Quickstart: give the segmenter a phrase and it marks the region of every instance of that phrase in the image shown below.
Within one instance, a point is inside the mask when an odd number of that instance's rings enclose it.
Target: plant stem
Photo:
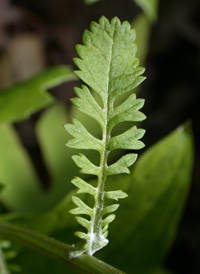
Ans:
[[[102,248],[106,245],[108,244],[108,240],[104,237],[102,229],[102,213],[104,206],[104,190],[107,176],[106,172],[107,168],[107,161],[109,153],[107,149],[108,142],[110,137],[110,130],[108,127],[108,119],[110,112],[110,111],[113,107],[113,103],[109,104],[108,103],[108,97],[105,104],[106,114],[106,119],[105,128],[103,134],[103,148],[100,154],[100,168],[101,172],[98,176],[97,195],[95,200],[95,204],[93,209],[94,213],[93,217],[91,221],[90,241],[89,254],[91,255],[97,251],[97,250]]]
[[[1,236],[14,241],[25,246],[40,252],[68,266],[77,270],[81,273],[100,274],[122,274],[125,273],[101,261],[94,257],[87,254],[83,254],[75,258],[70,258],[70,252],[71,246],[42,234],[33,232],[33,231],[3,222],[0,222],[0,232]]]

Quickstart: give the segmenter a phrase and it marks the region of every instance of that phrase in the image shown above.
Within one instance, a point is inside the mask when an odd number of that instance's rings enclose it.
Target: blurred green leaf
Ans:
[[[0,159],[0,181],[4,182],[6,189],[1,196],[1,200],[6,206],[12,210],[24,213],[25,212],[33,213],[48,209],[51,200],[59,201],[54,198],[56,193],[51,193],[51,197],[42,191],[40,182],[36,174],[29,157],[21,143],[14,129],[10,126],[1,122],[9,122],[22,119],[39,109],[53,102],[53,97],[45,91],[50,88],[69,80],[76,79],[70,68],[66,66],[59,66],[50,69],[26,82],[13,87],[1,93],[0,94]],[[62,129],[62,125],[60,128],[55,128],[58,132],[57,137]],[[56,121],[55,126],[60,124]],[[63,143],[63,153],[64,151],[64,141]],[[64,187],[60,190],[63,191]],[[58,191],[59,183],[57,189]]]
[[[48,209],[56,205],[73,187],[70,182],[77,171],[77,169],[71,158],[73,152],[72,152],[67,148],[65,146],[67,139],[66,131],[64,129],[64,125],[67,121],[67,112],[63,105],[56,104],[44,112],[38,121],[36,128],[36,132],[38,141],[43,154],[44,159],[51,177],[51,187],[46,198],[46,203],[48,203]]]
[[[17,255],[17,253],[13,247],[12,243],[11,242],[7,240],[2,240],[0,237],[0,273],[3,274],[7,274],[15,272],[19,272],[20,271],[20,267],[12,262],[14,261],[12,260],[16,259]]]
[[[158,10],[159,0],[134,0],[139,7],[140,7],[150,20],[150,21],[154,22],[153,21],[157,20],[158,12]]]
[[[1,194],[0,199],[5,205],[11,209],[16,210],[20,212],[29,212],[36,211],[40,210],[42,200],[41,198],[42,192],[40,186],[40,182],[36,175],[26,151],[25,150],[17,137],[15,130],[10,126],[6,124],[2,124],[0,127],[0,181],[4,182],[5,189]]]
[[[7,267],[4,255],[2,250],[0,246],[0,273],[3,274],[10,274],[10,272]]]
[[[20,143],[14,131],[10,128],[4,129],[4,141],[0,146],[0,150],[2,147],[2,152],[0,156],[0,161],[4,170],[4,174],[0,174],[0,181],[4,178],[10,178],[6,183],[9,187],[3,198],[4,202],[12,209],[22,212],[36,212],[51,208],[57,204],[72,188],[71,180],[78,171],[76,166],[70,158],[76,151],[63,146],[70,137],[63,128],[69,115],[62,105],[55,105],[45,111],[40,118],[36,127],[37,135],[40,146],[51,177],[51,189],[46,193],[42,193],[39,187],[40,183],[31,164],[29,157]],[[65,67],[58,67],[48,71],[21,85],[23,88],[22,95],[18,98],[26,98],[22,100],[25,108],[29,108],[29,103],[25,101],[27,96],[24,97],[27,85],[31,86],[34,81],[34,86],[30,87],[33,94],[35,85],[44,89],[60,83],[61,81],[73,79],[73,73]],[[101,137],[101,130],[95,122],[95,120],[79,112],[76,108],[72,107],[71,114],[82,122],[86,126],[89,131],[97,137]],[[137,39],[139,43],[143,41],[147,32],[142,32],[141,29],[147,26],[142,15],[136,20],[135,27],[139,29]],[[43,90],[39,90],[35,92],[38,102],[48,98],[52,98],[48,93]],[[14,120],[23,118],[24,109],[23,108],[18,111],[11,114]],[[17,151],[17,159],[22,159],[15,164],[11,156],[10,158],[9,145],[13,151]],[[93,152],[86,152],[87,157],[96,159],[98,164],[98,156]],[[20,94],[15,92],[15,88],[11,88],[8,94]],[[9,166],[14,166],[13,171],[13,175],[9,174]],[[26,183],[23,179],[23,170],[25,170],[26,177]],[[4,108],[0,112],[0,123],[1,121],[1,114],[6,112]],[[32,192],[35,196],[35,199],[29,199]],[[111,154],[111,158],[115,158],[116,154]],[[14,105],[10,104],[8,111]],[[9,136],[6,139],[5,130]],[[143,56],[144,61],[144,49],[142,54],[138,53]],[[14,114],[21,114],[18,117]],[[1,103],[1,94],[0,95],[0,105]],[[34,101],[35,106],[37,106],[36,102]],[[32,109],[33,112],[37,109]],[[28,205],[25,203],[29,201]]]
[[[136,55],[140,61],[140,65],[144,65],[148,52],[150,35],[151,29],[151,25],[148,20],[145,14],[139,14],[134,20],[132,26],[134,29],[135,27],[136,35],[136,42],[138,50]]]
[[[128,193],[129,197],[121,202],[119,210],[119,215],[110,227],[110,243],[105,249],[97,254],[106,261],[130,273],[166,273],[162,271],[158,272],[157,267],[161,265],[173,242],[174,241],[189,189],[193,159],[193,147],[191,134],[188,127],[181,127],[149,149],[139,159],[131,176],[124,175],[108,182],[108,189],[113,190],[120,188],[124,191]],[[60,240],[66,240],[71,243],[74,243],[75,239],[72,234],[77,229],[77,225],[72,215],[68,212],[72,207],[71,197],[75,191],[72,191],[52,210],[46,213],[27,218],[22,216],[10,214],[0,218],[2,219],[49,235],[53,235]],[[27,250],[22,250],[21,254],[22,262]],[[30,269],[31,262],[26,262],[26,269]],[[58,272],[62,274],[62,268],[57,266]],[[83,199],[85,202],[88,196],[83,194]],[[54,264],[49,262],[50,267],[57,267]],[[44,259],[38,256],[38,261]]]
[[[70,149],[64,146],[66,142],[70,137],[64,129],[64,125],[67,119],[67,112],[62,105],[56,104],[44,112],[38,121],[36,128],[37,137],[49,172],[51,176],[51,186],[49,190],[44,192],[41,188],[41,183],[33,167],[30,159],[19,139],[14,129],[10,126],[6,124],[0,125],[0,181],[5,182],[6,190],[2,194],[0,199],[6,206],[12,210],[24,213],[34,213],[52,209],[60,201],[64,198],[64,196],[74,187],[71,183],[72,178],[78,173],[78,169],[72,160],[71,157],[77,150]],[[86,115],[81,115],[79,111],[72,111],[74,117],[80,117],[80,120],[84,122],[89,129],[97,132],[99,129],[95,127],[97,123],[92,119],[87,119]],[[93,152],[87,152],[89,157],[93,157]]]
[[[5,185],[0,182],[0,193],[4,190],[5,186]]]
[[[135,166],[132,175],[126,178],[122,177],[110,182],[110,186],[117,189],[120,187],[127,193],[129,197],[122,201],[119,211],[118,217],[110,228],[110,244],[100,254],[106,261],[130,273],[145,274],[150,273],[159,265],[161,265],[173,242],[177,232],[178,226],[185,204],[190,184],[193,159],[193,145],[190,130],[187,126],[179,128],[167,137],[160,141],[141,156]]]
[[[63,127],[66,122],[66,112],[63,106],[57,104],[44,112],[38,122],[36,129],[40,145],[51,176],[52,182],[51,188],[49,190],[44,192],[41,188],[41,183],[33,167],[29,156],[20,141],[14,129],[10,125],[4,124],[0,125],[0,181],[5,182],[5,191],[1,194],[0,201],[12,210],[24,213],[34,213],[43,211],[51,208],[57,204],[74,186],[69,182],[78,171],[71,158],[71,150],[69,155],[69,149],[65,149],[66,136],[66,132]]]
[[[64,125],[67,121],[67,116],[70,116],[66,109],[62,105],[56,104],[44,112],[38,121],[36,128],[37,138],[41,148],[49,173],[51,176],[51,187],[47,194],[45,198],[45,202],[48,208],[49,209],[56,205],[69,192],[73,187],[71,181],[76,174],[77,174],[79,170],[71,158],[73,154],[77,153],[77,149],[71,149],[65,146],[65,143],[71,138],[69,134],[64,130]],[[95,132],[96,136],[100,136],[101,131],[96,124],[95,120],[90,118],[86,115],[82,114],[73,107],[71,113],[72,116],[78,118],[87,128],[91,132]],[[90,152],[85,153],[88,157],[93,158],[94,152]]]
[[[75,76],[71,69],[67,66],[57,66],[49,69],[25,82],[16,85],[8,89],[1,91],[0,96],[0,123],[5,122],[13,122],[25,119],[33,113],[46,106],[53,103],[54,99],[46,90],[61,84],[61,83],[75,79]]]

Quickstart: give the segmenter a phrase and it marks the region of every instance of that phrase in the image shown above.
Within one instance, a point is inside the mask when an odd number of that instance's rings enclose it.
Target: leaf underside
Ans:
[[[144,68],[138,67],[140,61],[135,57],[137,49],[135,42],[136,34],[127,21],[121,23],[119,19],[115,17],[110,22],[103,16],[98,23],[92,22],[90,26],[90,30],[86,30],[83,35],[83,45],[77,45],[76,49],[79,57],[74,59],[75,63],[79,69],[75,72],[80,79],[86,84],[79,88],[75,88],[77,98],[73,98],[72,102],[77,106],[78,110],[90,116],[97,121],[101,128],[102,132],[102,139],[98,139],[91,134],[79,120],[73,118],[73,124],[64,125],[67,132],[74,137],[65,144],[69,147],[79,149],[91,149],[100,153],[100,163],[98,167],[89,160],[85,155],[81,154],[73,156],[73,159],[77,165],[81,169],[81,173],[91,174],[97,176],[98,180],[97,187],[90,185],[80,178],[76,178],[71,182],[79,189],[77,193],[87,193],[94,197],[94,203],[93,207],[89,207],[80,198],[73,196],[73,201],[77,207],[69,213],[81,215],[87,215],[87,218],[81,217],[76,217],[79,224],[86,228],[87,233],[80,232],[76,232],[76,236],[86,241],[82,247],[75,248],[72,252],[72,256],[77,256],[85,251],[92,255],[96,251],[107,245],[108,226],[115,219],[114,213],[120,204],[113,204],[105,206],[104,202],[108,199],[116,200],[124,198],[128,195],[120,190],[116,191],[105,191],[106,178],[110,175],[122,173],[130,173],[129,168],[136,160],[138,154],[132,153],[126,154],[113,164],[108,165],[107,161],[109,153],[114,150],[119,149],[134,150],[141,149],[144,145],[140,140],[146,132],[142,129],[138,129],[134,124],[131,128],[117,136],[112,136],[112,129],[120,123],[125,121],[136,122],[144,120],[146,117],[140,110],[144,104],[144,100],[136,98],[136,95],[132,93],[125,101],[116,107],[113,106],[116,100],[136,87],[146,78],[140,75],[144,72]],[[97,102],[90,91],[92,90],[97,93],[102,101],[102,108]]]

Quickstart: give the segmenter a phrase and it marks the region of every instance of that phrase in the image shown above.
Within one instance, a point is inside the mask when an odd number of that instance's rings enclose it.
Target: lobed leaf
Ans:
[[[104,219],[102,224],[103,226],[110,223],[115,219],[116,215],[115,214],[111,214]]]
[[[128,196],[127,193],[126,193],[121,190],[117,190],[119,191],[109,191],[105,193],[105,198],[117,200],[118,202],[118,199],[122,199],[127,197]]]
[[[75,196],[72,196],[72,201],[79,207],[74,209],[73,209],[69,211],[72,214],[85,214],[91,216],[93,213],[92,209],[85,204],[81,199]]]
[[[74,124],[67,124],[66,123],[65,128],[70,135],[74,136],[74,139],[68,141],[68,142],[66,145],[69,147],[80,149],[93,149],[98,151],[102,148],[102,144],[100,140],[92,136],[86,129],[78,120],[74,118],[73,121]]]
[[[79,188],[78,192],[76,193],[87,193],[93,195],[94,197],[96,196],[96,192],[97,192],[96,188],[95,188],[89,184],[85,182],[85,181],[78,177],[77,177],[72,180],[72,184],[73,184],[78,188]]]
[[[135,162],[137,158],[137,154],[130,153],[132,154],[127,154],[121,157],[118,161],[111,165],[107,168],[107,175],[110,175],[124,173],[130,174],[130,172],[128,168],[130,166]]]
[[[102,216],[104,216],[106,214],[111,213],[117,210],[119,206],[119,204],[112,204],[114,205],[107,206],[103,209]]]
[[[144,136],[145,130],[141,129],[137,129],[137,128],[138,127],[134,126],[125,132],[117,136],[111,138],[109,141],[108,149],[111,151],[117,149],[132,149],[130,150],[136,149],[140,149],[144,147],[144,143],[141,141],[138,140],[140,139]]]
[[[86,219],[81,217],[77,217],[76,215],[75,219],[76,217],[77,222],[87,229],[88,231],[89,229],[91,224],[89,223],[91,222]]]
[[[139,85],[145,78],[140,75],[144,72],[144,68],[137,68],[138,64],[138,60],[135,55],[137,50],[135,43],[135,31],[131,27],[129,23],[125,21],[121,24],[120,20],[115,17],[109,22],[105,17],[101,17],[98,25],[96,22],[92,22],[90,26],[90,31],[85,31],[83,37],[83,45],[78,45],[76,48],[80,58],[75,58],[75,63],[81,71],[76,71],[76,74],[89,86],[100,95],[105,107],[107,99],[106,99],[109,95],[109,100],[114,101],[115,99]]]
[[[140,149],[145,145],[139,140],[144,134],[144,130],[139,129],[135,126],[118,136],[112,137],[112,128],[118,123],[125,121],[142,121],[146,117],[139,110],[143,105],[145,101],[136,99],[136,95],[132,95],[123,103],[114,109],[115,100],[140,84],[145,78],[141,75],[145,70],[139,66],[139,61],[135,56],[137,49],[135,42],[135,32],[127,21],[121,24],[120,20],[116,17],[109,22],[105,17],[101,17],[98,23],[92,22],[90,26],[90,30],[86,30],[83,35],[83,45],[77,45],[76,48],[79,58],[73,59],[79,70],[75,72],[86,84],[100,96],[102,103],[97,103],[87,86],[82,85],[82,89],[78,88],[74,90],[79,97],[72,100],[79,110],[95,119],[100,124],[102,131],[102,139],[100,140],[91,135],[84,125],[74,118],[72,123],[65,126],[67,132],[75,138],[67,142],[67,146],[78,149],[90,149],[97,150],[100,155],[100,161],[99,166],[94,165],[83,155],[73,157],[73,159],[80,168],[82,173],[97,175],[98,179],[95,196],[95,201],[93,210],[93,214],[89,214],[91,217],[91,225],[88,230],[89,239],[84,246],[85,250],[82,247],[79,251],[79,256],[84,250],[91,255],[109,242],[106,238],[108,234],[108,223],[103,222],[103,216],[117,210],[119,204],[110,205],[105,207],[104,202],[106,195],[105,186],[107,176],[122,173],[129,173],[128,167],[135,162],[137,155],[132,153],[124,156],[115,163],[109,166],[107,164],[109,152],[116,149]],[[110,192],[106,196],[117,200],[126,197],[126,194],[122,192]],[[76,214],[85,212],[85,205],[83,205],[83,211],[81,211],[81,199],[73,201],[78,205],[77,209],[72,210],[72,213]],[[80,191],[84,191],[82,185]],[[76,257],[78,254],[78,250],[76,250]],[[87,191],[91,191],[89,186]]]
[[[87,86],[83,85],[82,84],[82,89],[78,88],[74,88],[75,92],[79,98],[72,98],[71,101],[77,106],[80,111],[88,115],[93,117],[101,126],[103,128],[104,128],[106,119],[105,114],[94,98],[91,94]]]
[[[112,129],[115,125],[121,122],[126,121],[130,121],[135,122],[142,121],[146,119],[146,117],[142,112],[138,111],[138,110],[142,108],[144,104],[144,100],[142,99],[136,99],[135,94],[131,94],[126,100],[126,101],[119,106],[115,108],[111,115],[110,114],[108,126]]]
[[[77,231],[73,234],[76,236],[82,239],[88,240],[89,236],[85,233],[78,231]]]
[[[81,168],[81,171],[79,172],[83,173],[97,175],[100,173],[100,167],[95,166],[94,164],[90,162],[86,156],[80,153],[79,155],[72,156],[72,160],[73,159],[77,166]]]

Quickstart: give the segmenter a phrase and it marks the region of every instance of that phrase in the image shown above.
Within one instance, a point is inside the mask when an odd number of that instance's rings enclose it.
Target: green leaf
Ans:
[[[0,273],[3,274],[9,274],[14,272],[18,272],[21,270],[20,266],[15,264],[14,261],[14,259],[15,261],[18,254],[14,246],[10,241],[0,238]]]
[[[73,120],[73,124],[66,124],[65,127],[66,130],[70,135],[74,136],[74,139],[68,141],[67,146],[72,148],[81,149],[87,149],[100,150],[102,147],[102,142],[96,138],[91,135],[82,124],[81,122],[74,118]]]
[[[21,212],[39,212],[43,202],[42,197],[42,191],[40,187],[40,182],[36,175],[34,170],[31,164],[29,157],[26,152],[22,145],[18,139],[16,134],[13,128],[3,123],[0,127],[0,181],[4,182],[5,188],[1,195],[0,199],[5,205],[11,209]]]
[[[1,170],[0,181],[4,182],[4,178],[6,180],[4,186],[15,186],[11,188],[8,187],[7,192],[1,199],[8,207],[16,211],[22,212],[35,213],[40,211],[49,210],[56,206],[72,188],[71,179],[77,174],[78,170],[71,159],[71,155],[76,152],[71,149],[65,149],[64,145],[66,141],[66,133],[63,127],[67,120],[68,115],[65,109],[62,105],[56,104],[45,111],[38,120],[36,127],[37,138],[51,179],[51,188],[44,193],[39,187],[41,184],[35,173],[30,159],[27,153],[18,139],[16,132],[10,126],[4,125],[0,126],[0,148],[1,152],[0,157],[0,172]],[[92,158],[91,152],[87,155]],[[12,165],[12,174],[9,170]],[[76,116],[80,118],[77,112]],[[32,200],[33,194],[35,198]],[[11,157],[12,152],[14,156]],[[89,125],[90,120],[88,122]]]
[[[134,88],[142,82],[145,78],[140,75],[144,72],[144,68],[137,68],[138,64],[138,60],[135,56],[137,49],[135,43],[135,31],[131,28],[129,22],[123,22],[122,26],[118,18],[114,18],[111,23],[104,17],[102,17],[99,22],[99,26],[96,22],[92,22],[90,28],[91,31],[85,31],[83,37],[83,45],[77,45],[76,49],[81,59],[77,58],[74,61],[80,70],[75,73],[88,85],[100,95],[105,105],[107,96],[105,96],[108,89],[108,79],[109,81],[109,95],[110,99],[114,99]],[[87,51],[89,47],[91,51]]]
[[[104,208],[102,214],[103,217],[105,214],[111,213],[115,211],[119,208],[119,204],[112,204],[112,205],[105,207]]]
[[[93,136],[79,120],[73,118],[73,124],[69,124],[65,125],[65,130],[75,138],[67,142],[66,146],[78,149],[91,149],[99,152],[100,158],[100,162],[98,166],[94,165],[84,155],[72,157],[73,159],[80,168],[82,173],[92,174],[98,176],[98,181],[96,189],[94,207],[92,211],[90,222],[91,225],[86,235],[79,232],[75,234],[86,239],[86,243],[78,250],[76,247],[71,256],[77,256],[84,251],[91,255],[108,243],[107,236],[108,223],[102,227],[103,220],[103,216],[116,210],[119,205],[114,205],[104,206],[105,186],[107,176],[125,172],[129,172],[128,168],[136,159],[136,155],[126,155],[109,167],[107,163],[108,156],[111,151],[117,149],[140,149],[145,145],[139,140],[144,134],[144,130],[139,129],[135,126],[118,136],[112,137],[112,128],[119,123],[126,121],[142,121],[146,117],[139,110],[143,105],[145,101],[136,99],[135,95],[129,96],[127,100],[115,109],[114,105],[117,99],[139,85],[146,78],[140,75],[144,72],[144,68],[139,67],[139,60],[135,57],[137,49],[135,42],[135,32],[127,21],[121,23],[117,17],[113,18],[110,23],[105,17],[101,17],[98,23],[92,22],[90,26],[90,30],[86,30],[83,35],[83,45],[77,45],[76,48],[79,58],[75,58],[74,61],[79,70],[75,72],[92,90],[98,94],[101,100],[95,100],[89,89],[83,85],[81,89],[76,89],[77,98],[73,99],[73,101],[81,112],[90,116],[98,122],[102,129],[101,140]],[[83,208],[81,208],[81,199],[73,197],[73,200],[78,207],[69,212],[76,214],[86,214],[86,206],[83,202]],[[119,199],[118,192],[112,192],[112,199]]]
[[[77,222],[87,229],[89,229],[90,225],[90,222],[84,218],[80,217],[76,217],[78,216],[74,217],[76,218]]]
[[[93,213],[92,209],[85,204],[81,199],[75,196],[72,196],[72,200],[75,204],[76,206],[77,204],[77,208],[70,210],[70,213],[73,214],[85,214],[91,216],[93,215]]]
[[[150,36],[151,32],[151,23],[150,25],[148,18],[145,16],[146,15],[141,13],[135,18],[132,25],[135,29],[137,34],[136,38],[136,42],[138,47],[137,56],[140,61],[141,64],[144,65],[148,53]]]
[[[87,183],[85,181],[78,177],[77,177],[72,180],[72,184],[75,185],[78,189],[77,193],[86,193],[90,194],[94,196],[96,195],[96,189],[94,187]]]
[[[5,186],[4,184],[0,182],[0,195],[3,190],[4,190]]]
[[[10,274],[10,271],[9,271],[7,266],[6,263],[4,255],[2,250],[0,246],[0,273],[3,274]]]
[[[116,215],[114,214],[110,214],[110,215],[106,217],[103,221],[103,226],[109,224],[110,223],[115,219]]]
[[[71,157],[74,152],[75,151],[65,148],[66,137],[66,133],[63,126],[67,121],[68,114],[64,106],[60,104],[56,104],[46,110],[40,117],[36,125],[36,129],[37,139],[41,149],[44,160],[51,178],[51,188],[45,196],[45,204],[48,204],[48,209],[50,209],[56,205],[72,188],[72,184],[69,183],[78,171],[75,165],[71,159]]]
[[[82,89],[78,88],[75,88],[76,95],[80,97],[78,98],[74,98],[70,100],[79,108],[77,109],[84,113],[93,117],[96,121],[100,123],[101,127],[104,128],[105,124],[105,120],[103,115],[102,110],[94,98],[91,94],[88,88],[84,85],[82,85]]]
[[[110,228],[109,238],[110,244],[99,255],[107,261],[125,270],[129,273],[148,273],[162,263],[174,240],[187,196],[190,183],[193,158],[193,147],[191,134],[188,127],[182,127],[171,134],[149,149],[140,157],[131,176],[124,175],[114,179],[110,178],[108,182],[108,188],[113,189],[119,188],[128,193],[129,198],[124,200],[118,210],[119,218],[117,218]],[[72,242],[72,234],[76,226],[76,224],[71,216],[67,212],[72,206],[71,195],[75,195],[73,190],[53,211],[30,218],[7,216],[7,219],[17,224],[51,235],[53,234],[58,236],[63,233],[65,239]],[[35,266],[23,260],[28,252],[26,250],[22,255],[22,265],[26,264],[27,271],[22,274],[30,273],[33,274],[36,272],[31,272]],[[46,270],[46,265],[51,265],[51,269],[58,267],[54,270],[61,274],[63,270],[59,272],[59,265],[53,265],[50,259],[47,264],[46,259],[42,257],[42,262]],[[107,219],[103,225],[114,221],[114,213],[104,219]],[[36,254],[30,254],[35,258],[37,258]],[[86,197],[81,198],[86,202]],[[119,235],[119,231],[124,231]]]
[[[76,236],[82,239],[86,240],[90,239],[89,238],[88,234],[78,231],[77,231],[73,234]]]
[[[105,193],[105,197],[109,199],[113,199],[118,201],[118,199],[126,198],[128,195],[124,192],[120,190],[116,191],[109,191]]]
[[[22,227],[26,227],[34,231],[40,232],[44,234],[51,235],[55,235],[58,231],[58,235],[59,234],[64,230],[74,226],[76,223],[74,219],[70,213],[68,212],[74,205],[71,198],[74,194],[75,196],[75,192],[74,190],[67,194],[66,196],[57,206],[49,211],[43,212],[44,213],[33,214],[29,215],[21,213],[9,213],[1,215],[0,216],[0,220],[8,222]]]
[[[136,99],[136,95],[135,94],[131,94],[126,100],[126,101],[119,106],[115,108],[113,112],[110,117],[109,124],[110,127],[112,128],[117,124],[124,121],[134,121],[132,122],[142,121],[146,119],[146,117],[142,112],[138,111],[138,110],[142,108],[144,104],[144,100],[140,99]]]
[[[75,76],[70,68],[66,66],[58,66],[47,70],[39,75],[34,77],[27,81],[14,86],[1,92],[0,95],[0,123],[7,122],[13,122],[28,118],[31,114],[50,104],[54,102],[53,98],[50,94],[46,92],[47,89],[52,88],[62,83],[67,81],[74,80]]]
[[[77,166],[81,168],[81,173],[91,174],[98,175],[100,171],[100,168],[96,166],[88,160],[86,156],[82,154],[80,154],[78,155],[72,156],[72,158],[77,165]]]
[[[122,173],[126,173],[130,174],[130,170],[127,168],[130,166],[135,162],[137,158],[137,154],[136,154],[130,153],[132,154],[127,154],[123,156],[116,162],[108,167],[107,171],[107,175],[118,174]]]
[[[158,10],[159,0],[134,0],[136,3],[144,12],[148,17],[151,20],[149,21],[154,21],[156,20],[158,15],[157,16]]]
[[[41,183],[36,174],[29,156],[21,143],[14,129],[6,124],[0,125],[0,181],[4,182],[5,188],[5,193],[2,193],[0,200],[9,208],[19,212],[36,213],[51,209],[72,189],[71,180],[78,170],[71,160],[71,151],[64,150],[64,146],[66,139],[66,135],[63,126],[66,122],[67,115],[65,109],[60,105],[54,105],[43,113],[36,126],[36,130],[39,143],[52,180],[50,191],[43,192],[40,187]]]
[[[134,125],[132,128],[117,136],[113,137],[109,140],[108,146],[110,151],[117,149],[129,149],[133,150],[140,149],[144,147],[144,143],[138,140],[140,139],[144,136],[145,132],[145,130],[141,129],[137,129],[136,125],[135,127]]]
[[[110,243],[106,249],[100,255],[110,263],[122,268],[129,273],[150,273],[161,264],[172,245],[175,238],[182,213],[184,208],[190,185],[193,162],[193,141],[190,130],[187,125],[181,127],[149,149],[140,157],[133,171],[132,176],[118,178],[114,180],[111,177],[108,183],[115,189],[120,187],[129,194],[129,198],[123,201],[118,211],[119,218],[113,224],[110,228],[109,238]],[[119,231],[123,231],[119,238]],[[120,245],[120,251],[117,249]]]

